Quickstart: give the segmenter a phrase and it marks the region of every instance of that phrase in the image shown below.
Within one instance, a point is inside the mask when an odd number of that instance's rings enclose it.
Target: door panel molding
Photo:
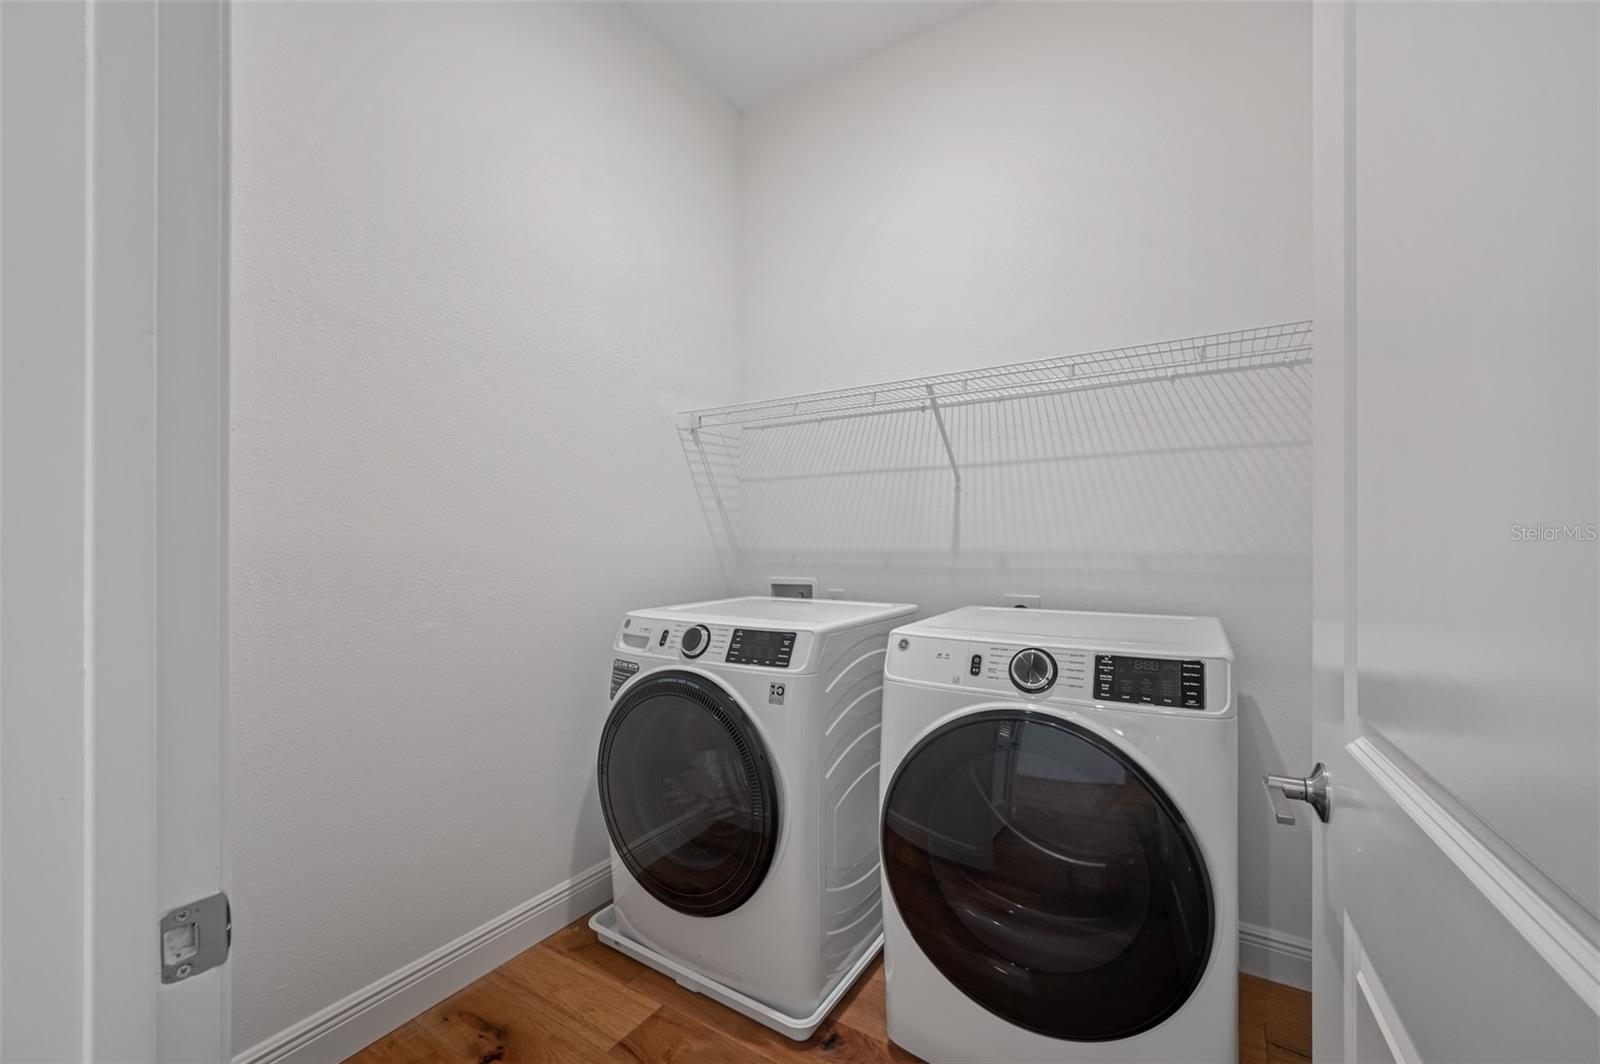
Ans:
[[[1347,914],[1344,919],[1345,963],[1345,1046],[1354,1051],[1354,1059],[1364,1061],[1378,1060],[1367,1048],[1372,1046],[1371,1037],[1363,1038],[1361,1020],[1363,1008],[1369,1014],[1393,1064],[1411,1064],[1422,1060],[1361,943],[1360,937]]]
[[[1544,897],[1531,883],[1491,850],[1471,827],[1454,815],[1368,738],[1363,736],[1348,744],[1346,749],[1445,856],[1595,1013],[1600,1016],[1600,947]]]

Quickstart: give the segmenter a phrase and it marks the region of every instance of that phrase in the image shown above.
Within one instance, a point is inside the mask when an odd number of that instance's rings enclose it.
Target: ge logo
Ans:
[[[769,704],[774,705],[780,705],[784,704],[786,689],[786,685],[782,683],[771,683],[769,686]]]
[[[903,652],[909,649],[910,643],[908,638],[901,638],[898,642],[898,649]]]

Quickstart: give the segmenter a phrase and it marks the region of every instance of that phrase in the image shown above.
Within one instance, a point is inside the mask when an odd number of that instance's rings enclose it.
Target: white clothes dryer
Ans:
[[[901,627],[891,635],[884,689],[882,834],[888,1036],[928,1062],[1112,1062],[1170,1064],[1234,1060],[1237,1052],[1237,744],[1232,651],[1219,621],[1206,618],[970,607]]]
[[[630,612],[618,627],[613,644],[611,698],[597,757],[600,801],[611,841],[614,902],[590,921],[604,942],[795,1039],[807,1038],[877,953],[881,942],[877,815],[882,673],[889,630],[915,613],[914,606],[825,600],[741,598]]]

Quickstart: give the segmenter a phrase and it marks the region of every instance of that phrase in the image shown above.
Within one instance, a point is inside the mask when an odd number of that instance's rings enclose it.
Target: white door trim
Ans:
[[[160,4],[158,48],[157,233],[156,496],[156,629],[157,749],[160,753],[157,793],[156,910],[165,911],[230,888],[226,831],[227,703],[227,567],[229,191],[229,4],[224,0]],[[226,966],[162,988],[158,994],[160,1059],[167,1061],[221,1061],[231,1052],[230,980]]]
[[[0,1059],[77,1059],[86,1055],[86,991],[87,813],[88,622],[85,556],[89,310],[88,135],[92,87],[83,76],[83,58],[93,33],[81,4],[0,5],[0,345]],[[30,97],[49,104],[24,108]]]
[[[0,1060],[212,1060],[227,1057],[227,967],[161,986],[158,922],[161,912],[221,886],[221,815],[225,434],[226,11],[221,0],[167,5],[60,0],[41,4],[0,4],[0,530],[0,1051]]]

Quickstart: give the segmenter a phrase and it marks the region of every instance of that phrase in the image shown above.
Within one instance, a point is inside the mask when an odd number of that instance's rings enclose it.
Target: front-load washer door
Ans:
[[[629,871],[651,895],[677,911],[706,918],[731,912],[757,891],[772,861],[779,834],[778,794],[767,750],[746,714],[722,686],[700,674],[671,670],[641,678],[614,706],[603,732],[597,769],[602,810],[613,844]]]
[[[1127,1038],[1159,1024],[1184,1004],[1205,971],[1215,923],[1211,888],[1199,848],[1179,810],[1142,769],[1108,741],[1065,720],[1021,709],[979,712],[959,718],[929,734],[902,762],[886,793],[882,834],[884,870],[894,902],[914,942],[949,981],[977,1003],[1009,1022],[1047,1036],[1079,1042]]]

